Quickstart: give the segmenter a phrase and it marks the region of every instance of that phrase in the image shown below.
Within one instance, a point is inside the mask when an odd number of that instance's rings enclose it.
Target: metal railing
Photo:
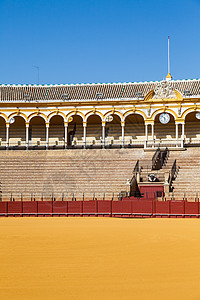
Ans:
[[[162,152],[161,159],[161,169],[162,167],[167,160],[169,156],[169,151],[167,147],[166,147],[164,151]]]
[[[157,160],[160,159],[161,153],[160,148],[157,148],[157,149],[154,154],[152,158],[152,169],[153,171],[156,166]]]
[[[168,181],[170,188],[172,184],[172,182],[176,179],[179,169],[178,165],[177,167],[176,159],[175,159],[171,169],[169,173],[169,176]]]
[[[139,161],[138,159],[133,170],[133,174],[136,175],[139,171]]]
[[[53,193],[55,192],[50,193],[44,192],[45,193],[35,192],[37,193],[31,192],[22,192],[22,193],[12,191],[14,192],[4,192],[0,193],[0,201],[79,201],[100,200],[119,200],[121,199],[121,195],[128,195],[127,191],[117,192],[76,192],[72,193],[67,192]]]

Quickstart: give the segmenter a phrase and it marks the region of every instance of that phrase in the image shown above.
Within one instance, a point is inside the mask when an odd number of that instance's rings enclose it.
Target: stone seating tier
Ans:
[[[64,193],[69,195],[86,193],[92,198],[93,193],[109,193],[110,195],[118,193],[127,189],[126,183],[127,179],[131,179],[133,169],[137,160],[140,159],[150,161],[153,153],[146,153],[140,149],[114,149],[110,150],[98,149],[87,150],[51,150],[45,151],[41,150],[27,151],[20,150],[0,151],[0,179],[2,186],[3,197],[12,193],[13,197],[15,193],[27,193],[40,194],[60,193]]]

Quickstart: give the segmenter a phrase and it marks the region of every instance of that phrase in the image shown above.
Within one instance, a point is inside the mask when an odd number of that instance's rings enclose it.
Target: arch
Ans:
[[[95,111],[88,111],[90,112],[86,113],[85,118],[86,123],[87,121],[87,119],[92,115],[98,115],[101,119],[102,122],[103,120],[103,114],[101,112],[97,111],[93,112]]]
[[[64,129],[64,120],[63,116],[58,114],[53,114],[49,120],[49,147],[56,147],[54,146],[63,147],[64,145],[65,136]]]
[[[0,117],[1,117],[6,121],[4,122],[8,122],[8,118],[4,113],[0,113]]]
[[[113,110],[110,114],[109,111],[105,116],[104,120],[107,120],[106,119],[107,116],[113,116],[113,120],[111,122],[107,122],[105,121],[105,142],[108,145],[116,144],[119,145],[121,144],[122,132],[121,121],[122,123],[122,115],[119,113],[113,112]]]
[[[82,146],[83,144],[83,118],[81,114],[77,113],[78,114],[70,114],[68,118],[69,120],[69,117],[73,117],[73,119],[70,123],[69,121],[68,128],[67,145],[70,146]]]
[[[189,108],[185,110],[182,114],[181,119],[182,117],[185,121],[187,115],[190,113],[199,111],[200,109],[200,108],[196,107],[191,107],[193,108]]]
[[[85,121],[85,116],[82,112],[78,111],[74,112],[76,111],[73,111],[69,113],[66,115],[66,122],[68,122],[69,118],[74,115],[77,115],[81,117],[83,122]]]
[[[17,117],[18,116],[22,117],[25,121],[26,123],[28,121],[28,117],[23,113],[19,112],[20,113],[15,112],[11,114],[8,116],[8,123],[9,121],[12,117]]]
[[[105,122],[106,121],[106,117],[110,115],[116,115],[120,118],[121,122],[123,121],[123,117],[122,113],[118,112],[120,111],[117,111],[113,110],[115,111],[111,110],[109,111],[105,114],[104,113],[103,121]]]
[[[87,145],[91,145],[96,144],[101,145],[102,131],[102,119],[100,115],[98,114],[90,114],[87,119],[87,135],[86,139]]]
[[[140,144],[141,142],[145,140],[145,121],[143,115],[144,114],[140,114],[134,113],[132,110],[132,114],[129,110],[129,113],[126,114],[124,121],[125,121],[124,134],[124,143],[129,145],[133,144]]]
[[[0,146],[1,146],[5,147],[6,145],[6,121],[3,115],[0,115]]]
[[[176,113],[172,110],[167,108],[167,109],[162,108],[157,110],[152,114],[151,120],[152,118],[154,121],[157,115],[162,113],[165,112],[171,114],[174,118],[174,120],[178,119],[178,117]]]
[[[184,128],[185,126],[185,143],[188,144],[199,144],[200,136],[200,120],[196,118],[196,112],[199,112],[198,108],[197,110],[191,109],[189,112],[189,109],[185,115],[185,120],[184,118],[185,123]]]
[[[144,120],[144,122],[147,118],[145,113],[139,110],[135,110],[135,112],[132,111],[134,110],[129,110],[125,112],[123,116],[125,118],[123,118],[125,122],[126,117],[127,117],[132,114],[137,114],[142,116]]]
[[[30,122],[32,118],[37,117],[42,117],[40,118],[44,119],[45,123],[48,122],[48,119],[46,115],[40,112],[38,113],[39,112],[36,112],[32,113],[32,114],[28,116],[28,122]]]
[[[56,111],[51,112],[47,117],[49,122],[50,122],[51,118],[54,116],[61,116],[62,117],[64,122],[66,122],[66,115],[62,112],[58,111],[60,112]]]
[[[24,116],[19,115],[11,116],[15,118],[15,122],[11,124],[10,123],[9,130],[9,145],[12,146],[21,146],[25,147],[26,133],[26,120],[24,117]]]
[[[46,146],[46,121],[44,117],[42,115],[38,114],[38,115],[34,113],[30,119],[29,128],[29,145],[32,146]]]
[[[176,128],[174,115],[168,110],[164,111],[167,112],[169,114],[170,118],[169,122],[166,124],[161,123],[159,119],[159,115],[164,112],[162,111],[164,110],[159,110],[159,113],[155,114],[154,119],[154,136],[157,141],[159,140],[159,141],[167,143],[174,140],[176,136]],[[180,134],[180,131],[179,132]]]

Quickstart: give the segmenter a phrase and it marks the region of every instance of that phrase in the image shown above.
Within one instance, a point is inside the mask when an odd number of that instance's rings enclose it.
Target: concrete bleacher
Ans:
[[[23,193],[23,199],[28,193],[30,199],[30,193],[40,198],[42,194],[49,195],[52,193],[57,194],[65,193],[65,195],[78,197],[77,194],[81,199],[83,193],[91,199],[94,193],[103,195],[105,193],[107,198],[112,196],[113,192],[116,194],[127,190],[126,181],[132,177],[132,173],[137,159],[141,159],[150,156],[140,149],[118,149],[106,150],[102,149],[82,150],[67,150],[51,150],[45,151],[41,150],[17,151],[12,150],[0,152],[0,180],[2,185],[3,199],[9,198],[12,192],[12,197],[20,197],[20,193]]]
[[[173,183],[173,191],[174,197],[178,199],[182,199],[184,197],[195,199],[196,196],[200,197],[200,148],[198,147],[189,147],[184,151],[173,151],[170,155],[171,160],[172,160],[176,159],[177,165],[178,167],[179,165],[179,170],[178,175],[176,179]]]

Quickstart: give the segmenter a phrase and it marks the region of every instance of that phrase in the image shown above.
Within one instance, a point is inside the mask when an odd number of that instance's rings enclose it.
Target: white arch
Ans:
[[[125,121],[128,116],[133,115],[140,115],[143,119],[144,122],[145,120],[144,116],[141,112],[137,111],[138,112],[129,111],[131,112],[126,112],[128,113],[124,115],[123,121]]]
[[[23,114],[20,114],[15,113],[11,114],[8,118],[8,122],[10,122],[10,119],[16,117],[20,117],[24,119],[24,120],[26,124],[27,120]]]
[[[186,120],[186,116],[191,113],[193,113],[200,112],[200,109],[197,108],[196,110],[193,110],[189,108],[189,109],[184,112],[183,112],[182,116],[184,120]]]
[[[77,115],[81,117],[83,122],[85,122],[85,118],[83,118],[83,115],[79,112],[74,113],[76,112],[74,112],[72,112],[68,114],[66,118],[66,122],[68,122],[70,117],[76,116]]]
[[[31,120],[35,117],[39,117],[43,119],[46,124],[47,120],[47,118],[46,120],[42,114],[37,114],[39,115],[36,114],[34,114],[30,116],[29,115],[28,120],[29,124]]]
[[[56,113],[51,114],[48,118],[49,123],[50,122],[51,118],[55,116],[59,116],[62,117],[64,122],[66,122],[66,116],[65,118],[62,114],[58,113],[54,112]]]
[[[173,111],[168,109],[164,110],[165,109],[159,109],[159,110],[154,112],[153,114],[153,118],[154,122],[157,115],[162,113],[165,112],[173,116],[175,122],[176,118],[175,112],[173,112]]]
[[[103,121],[103,117],[102,116],[99,112],[95,111],[95,114],[94,112],[90,112],[86,115],[85,120],[86,123],[88,119],[88,118],[93,115],[94,117],[96,115],[100,117],[101,121]]]
[[[0,118],[1,117],[6,121],[4,122],[8,122],[9,121],[5,118],[7,117],[2,114],[0,114]]]
[[[106,113],[103,118],[103,121],[106,122],[106,118],[111,115],[115,115],[119,116],[121,122],[123,122],[124,118],[123,118],[122,114],[117,111],[111,112],[113,111],[110,111]]]

